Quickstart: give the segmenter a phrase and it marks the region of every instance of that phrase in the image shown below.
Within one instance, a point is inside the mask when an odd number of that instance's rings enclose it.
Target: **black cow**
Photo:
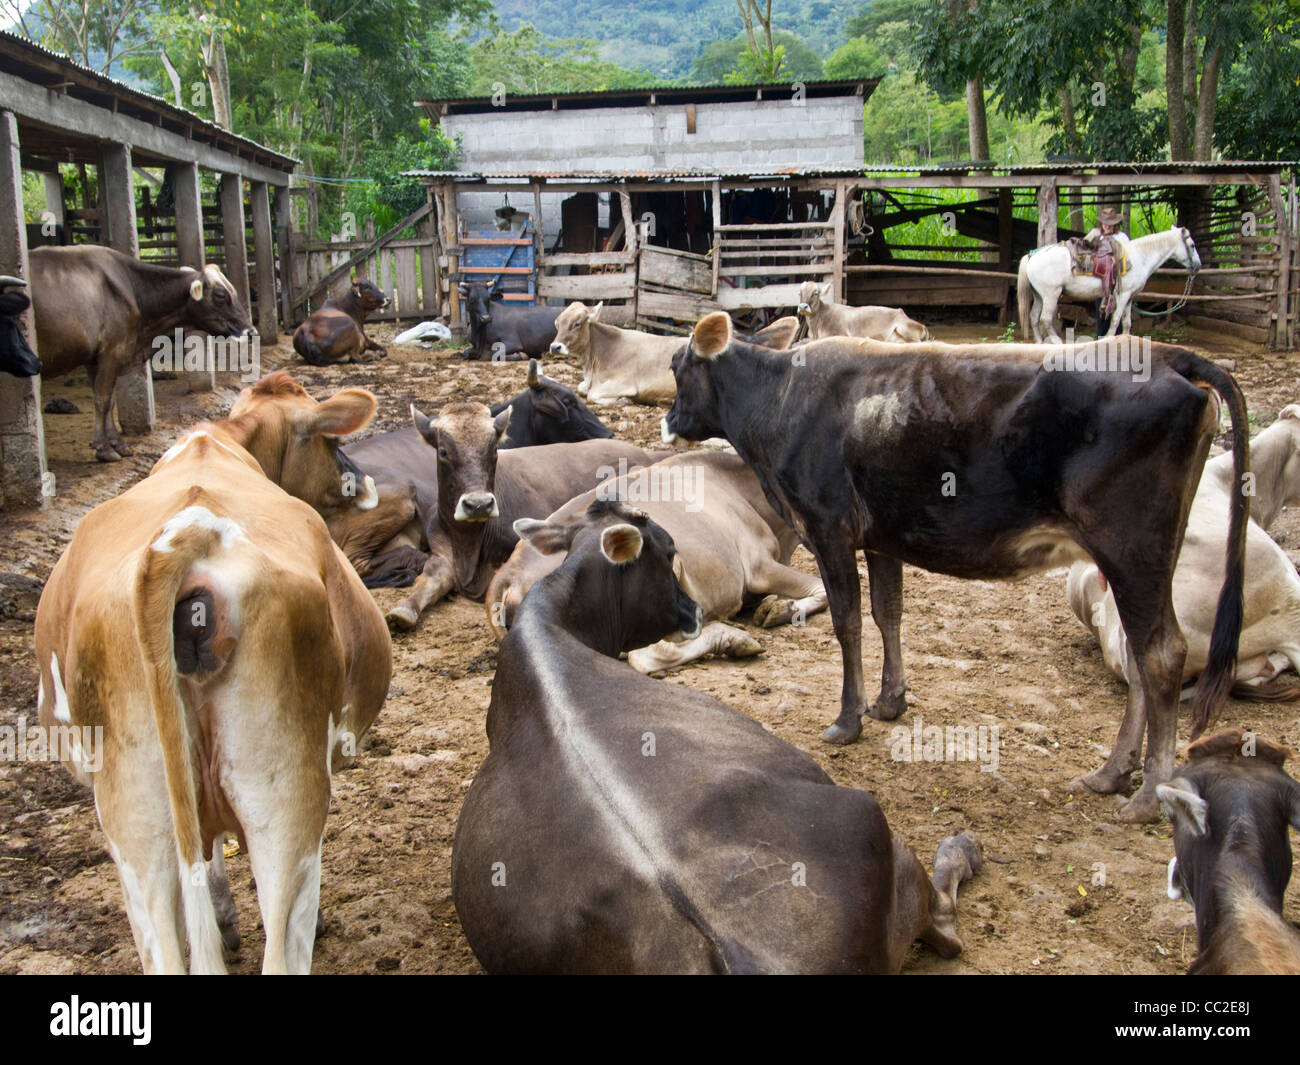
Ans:
[[[1300,974],[1300,937],[1281,912],[1293,865],[1287,825],[1300,831],[1300,785],[1282,769],[1290,750],[1234,727],[1188,746],[1188,762],[1173,780],[1156,788],[1160,799],[1169,810],[1174,827],[1175,858],[1169,864],[1168,891],[1170,898],[1189,897],[1195,909],[1199,952],[1188,972],[1194,974]]]
[[[508,433],[500,442],[499,449],[609,438],[615,436],[571,389],[541,373],[538,361],[532,358],[529,364],[526,390],[508,400],[493,405],[490,409],[493,416],[499,415],[507,408],[511,409]]]
[[[1249,457],[1245,402],[1233,378],[1191,352],[1162,345],[1150,351],[1149,380],[1143,381],[1134,337],[1083,346],[889,344],[843,337],[812,342],[794,356],[736,342],[725,313],[704,317],[672,361],[678,392],[664,423],[665,439],[726,437],[756,473],[770,501],[807,543],[818,561],[845,667],[840,714],[822,739],[843,744],[857,740],[866,704],[861,655],[860,583],[854,551],[866,553],[873,617],[885,640],[882,686],[871,716],[892,721],[907,707],[900,639],[903,563],[964,578],[1008,578],[1092,558],[1110,583],[1136,664],[1127,710],[1109,760],[1081,782],[1096,792],[1118,792],[1138,766],[1149,712],[1149,740],[1142,787],[1121,816],[1146,822],[1159,817],[1155,789],[1174,769],[1177,703],[1186,648],[1172,605],[1172,577],[1190,507],[1218,421],[1206,384],[1227,400],[1234,430],[1234,484],[1243,485]],[[1209,661],[1194,698],[1196,731],[1206,728],[1232,683],[1242,614],[1243,566],[1248,500],[1232,493],[1226,581],[1219,600]]]
[[[464,305],[468,329],[469,347],[460,353],[463,358],[479,361],[519,361],[529,356],[541,356],[547,352],[556,335],[555,320],[563,309],[540,306],[516,306],[504,301],[504,294],[491,283],[474,282],[459,284],[459,293]]]
[[[30,305],[30,299],[25,293],[11,290],[27,283],[22,279],[6,275],[0,277],[0,370],[16,377],[32,377],[42,372],[40,362],[19,329],[16,320]]]
[[[662,528],[619,502],[596,501],[574,525],[519,520],[515,528],[541,551],[568,550],[566,562],[535,584],[500,647],[487,724],[491,752],[475,776],[459,816],[452,857],[452,895],[462,927],[478,960],[492,972],[740,973],[745,972],[896,972],[917,937],[950,958],[963,949],[955,927],[956,888],[980,867],[979,847],[970,836],[951,836],[939,845],[932,881],[867,792],[837,786],[809,756],[770,734],[751,718],[700,692],[640,675],[617,656],[678,631],[688,638],[699,630],[699,609],[674,579],[674,544]]]

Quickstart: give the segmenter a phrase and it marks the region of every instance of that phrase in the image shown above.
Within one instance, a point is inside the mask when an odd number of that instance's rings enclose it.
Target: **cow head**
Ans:
[[[529,362],[526,390],[505,403],[492,407],[494,415],[508,406],[513,409],[510,431],[502,446],[531,446],[611,438],[615,436],[571,389],[541,373],[538,360],[534,359]]]
[[[235,288],[218,267],[208,264],[200,271],[190,269],[189,295],[183,317],[184,325],[216,337],[237,337],[255,334],[247,311],[241,305]]]
[[[1195,908],[1200,946],[1204,950],[1222,914],[1219,909],[1227,902],[1219,896],[1230,880],[1241,882],[1279,910],[1291,872],[1292,858],[1287,826],[1300,830],[1300,786],[1281,767],[1291,751],[1235,727],[1197,741],[1188,747],[1188,762],[1169,782],[1159,785],[1156,792],[1173,821],[1175,853],[1167,874],[1170,898],[1189,897]]]
[[[351,293],[363,318],[367,315],[388,306],[390,300],[380,288],[369,280],[354,275],[351,281]]]
[[[500,511],[494,491],[498,446],[510,422],[512,410],[508,407],[495,417],[485,405],[471,402],[450,404],[442,409],[435,420],[411,406],[413,421],[424,440],[436,451],[439,508],[454,507],[449,519],[458,523],[478,524],[500,516]]]
[[[572,355],[581,359],[589,349],[590,341],[590,325],[598,320],[603,306],[603,301],[592,308],[586,307],[583,303],[575,301],[565,308],[555,320],[556,337],[550,346],[550,353],[561,355]]]
[[[465,304],[465,313],[471,326],[478,328],[491,323],[491,303],[503,299],[502,293],[495,290],[495,282],[479,282],[465,283],[458,284],[458,291]]]
[[[731,348],[733,332],[731,318],[724,312],[714,312],[701,320],[686,343],[674,355],[671,365],[676,383],[676,393],[668,414],[661,423],[662,438],[666,444],[674,443],[678,437],[696,441],[726,435],[720,424],[719,404],[712,376],[714,363]]]
[[[17,377],[31,377],[41,373],[41,364],[20,331],[14,319],[28,309],[31,301],[27,294],[16,289],[27,284],[23,279],[6,275],[0,277],[0,372],[5,372]]]
[[[355,388],[344,389],[329,399],[318,403],[282,369],[266,376],[241,393],[224,425],[258,461],[269,479],[328,518],[352,507],[363,511],[373,508],[379,500],[374,483],[339,449],[342,438],[363,428],[373,418],[377,403],[371,392]]]
[[[831,283],[820,284],[814,281],[807,281],[802,284],[800,291],[800,302],[797,308],[797,314],[805,317],[816,314],[824,301],[829,303],[832,290]]]
[[[569,524],[554,524],[533,519],[519,519],[514,525],[516,533],[544,555],[567,551],[568,557],[555,575],[544,579],[537,588],[547,588],[546,596],[562,596],[564,624],[583,642],[612,657],[675,634],[689,640],[700,633],[702,613],[698,604],[685,593],[674,574],[675,545],[667,532],[641,512],[617,501],[596,500],[578,520]]]

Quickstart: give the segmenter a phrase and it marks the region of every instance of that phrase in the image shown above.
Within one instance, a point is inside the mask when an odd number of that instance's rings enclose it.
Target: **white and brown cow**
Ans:
[[[877,306],[862,306],[858,307],[836,304],[831,301],[832,287],[830,283],[820,285],[814,281],[807,281],[801,287],[798,314],[808,323],[810,340],[834,336],[848,336],[897,343],[920,342],[930,339],[929,331],[924,325],[912,319],[900,309]]]
[[[1300,500],[1300,403],[1284,408],[1277,422],[1257,435],[1250,444],[1251,518],[1246,538],[1244,608],[1233,692],[1239,698],[1275,701],[1300,698],[1300,679],[1278,676],[1288,670],[1300,671],[1300,576],[1282,548],[1265,531],[1284,506]],[[1233,455],[1225,453],[1207,461],[1191,510],[1173,581],[1173,599],[1176,616],[1189,647],[1181,678],[1184,686],[1199,676],[1208,662],[1224,554],[1229,535],[1228,508],[1234,488]],[[1133,675],[1128,643],[1110,587],[1095,562],[1075,562],[1067,580],[1067,597],[1078,619],[1098,637],[1107,668],[1127,682]]]
[[[202,424],[166,453],[144,481],[86,514],[49,578],[38,608],[35,639],[40,675],[40,724],[92,730],[93,764],[85,743],[62,748],[62,758],[94,791],[96,810],[119,874],[141,965],[149,973],[186,971],[201,972],[224,972],[222,946],[239,942],[222,859],[222,839],[233,832],[250,857],[266,936],[263,972],[309,972],[318,911],[322,840],[330,797],[330,772],[341,756],[350,755],[384,701],[391,673],[391,650],[385,620],[314,510],[273,484],[241,439],[248,439],[248,412],[240,422]],[[364,392],[315,405],[317,416],[339,434],[361,426],[374,411],[374,399]]]

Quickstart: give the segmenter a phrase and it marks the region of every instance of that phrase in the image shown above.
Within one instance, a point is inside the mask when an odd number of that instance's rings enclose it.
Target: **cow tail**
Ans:
[[[1022,340],[1028,342],[1033,335],[1031,330],[1030,313],[1033,302],[1033,287],[1028,276],[1028,256],[1021,258],[1018,270],[1017,289],[1018,307]]]
[[[181,888],[192,973],[224,972],[221,936],[207,877],[192,760],[192,746],[180,691],[173,630],[173,618],[181,585],[192,565],[207,555],[221,532],[195,523],[173,530],[164,525],[146,549],[136,577],[133,606],[136,632],[161,749],[181,877]]]
[[[1173,361],[1174,370],[1188,380],[1209,385],[1220,395],[1228,406],[1233,434],[1234,487],[1231,493],[1230,520],[1225,562],[1225,579],[1221,590],[1212,631],[1208,662],[1195,687],[1192,704],[1193,728],[1190,738],[1195,739],[1217,719],[1218,711],[1234,684],[1238,647],[1244,612],[1244,563],[1249,514],[1249,498],[1246,491],[1246,476],[1249,472],[1249,430],[1244,396],[1234,378],[1213,364],[1189,352],[1183,351]]]

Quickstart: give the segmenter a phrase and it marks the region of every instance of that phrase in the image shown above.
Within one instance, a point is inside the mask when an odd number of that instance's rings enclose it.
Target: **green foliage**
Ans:
[[[770,74],[772,57],[753,54],[743,33],[728,40],[710,42],[700,53],[691,65],[688,81],[697,84],[749,84],[799,80],[816,80],[824,77],[822,60],[810,46],[790,31],[778,29],[773,32],[774,48],[781,64]]]
[[[1300,112],[1300,3],[1295,0],[1271,0],[1263,5],[1262,28],[1257,36],[1243,43],[1240,61],[1232,67],[1222,86],[1216,125],[1219,140],[1226,158],[1300,160],[1300,126],[1295,118]]]
[[[889,69],[890,61],[879,45],[865,37],[854,37],[838,48],[827,58],[823,70],[824,78],[831,79],[871,78],[883,76]]]
[[[582,38],[547,39],[529,23],[510,32],[495,16],[489,21],[487,34],[468,48],[472,68],[471,95],[489,96],[501,86],[507,92],[530,94],[552,92],[595,91],[648,85],[654,83],[654,77],[646,71],[628,70],[600,59],[598,42]]]

